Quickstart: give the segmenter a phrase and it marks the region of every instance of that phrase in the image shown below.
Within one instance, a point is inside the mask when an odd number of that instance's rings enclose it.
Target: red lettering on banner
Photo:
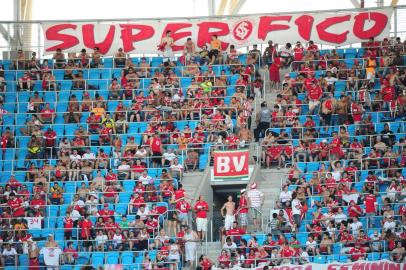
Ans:
[[[386,265],[390,266],[388,268],[388,270],[399,270],[401,269],[400,264],[397,264],[391,263]]]
[[[264,40],[265,40],[269,32],[275,31],[286,30],[290,28],[290,26],[289,25],[277,24],[272,24],[272,22],[277,21],[285,21],[290,22],[292,16],[261,16],[260,19],[258,26],[258,38]]]
[[[290,270],[292,269],[288,266],[282,266],[278,269],[281,270]]]
[[[365,268],[365,263],[355,263],[354,265],[353,263],[352,270],[364,270]]]
[[[384,266],[384,262],[373,262],[372,264],[371,262],[370,269],[371,270],[382,270]]]
[[[205,45],[210,44],[211,38],[212,35],[223,36],[228,35],[230,32],[229,27],[227,23],[219,22],[203,22],[198,24],[199,29],[198,32],[197,42],[197,46],[201,48]],[[229,44],[225,42],[222,42],[222,50],[226,50]],[[213,28],[218,29],[220,30],[216,31],[212,32],[209,30]]]
[[[78,38],[72,35],[65,34],[59,33],[62,31],[66,29],[72,29],[76,30],[77,26],[76,24],[60,24],[49,27],[46,31],[45,36],[47,40],[51,40],[62,41],[59,44],[52,47],[47,48],[46,51],[51,52],[49,51],[54,51],[59,48],[63,50],[66,49],[73,47],[79,43],[79,42]]]
[[[192,35],[192,33],[191,31],[181,32],[176,32],[179,30],[185,28],[189,28],[193,25],[190,23],[168,23],[165,28],[165,29],[162,34],[162,38],[163,37],[165,36],[167,31],[170,30],[172,33],[172,35],[171,35],[174,41],[174,44],[176,44],[176,41],[186,37],[188,37]],[[179,51],[183,50],[184,46],[183,45],[179,46],[180,45],[174,45],[172,48],[173,51]]]
[[[115,31],[115,27],[114,25],[110,25],[109,30],[105,38],[102,42],[96,43],[95,41],[94,28],[94,24],[86,24],[82,26],[83,41],[85,46],[89,48],[99,47],[99,50],[101,54],[106,54],[110,49],[114,39]]]
[[[217,178],[241,177],[246,177],[249,173],[249,168],[248,164],[249,158],[249,151],[219,151],[214,153],[214,177]]]
[[[123,42],[123,51],[125,52],[129,52],[134,50],[135,48],[133,44],[135,42],[137,42],[151,38],[154,35],[155,31],[153,27],[148,25],[132,24],[120,24],[121,29],[122,27],[121,34],[121,38]],[[139,30],[139,33],[135,34],[133,34],[133,30]]]
[[[346,15],[344,16],[334,17],[325,19],[325,20],[317,25],[316,28],[320,39],[327,42],[339,44],[344,42],[347,38],[347,36],[349,32],[348,30],[340,34],[335,34],[327,31],[328,28],[336,24],[337,24],[350,20],[351,16],[350,15]]]
[[[354,22],[353,32],[355,36],[361,39],[368,39],[371,37],[375,37],[381,34],[387,25],[388,21],[388,17],[384,14],[376,12],[364,12],[359,14],[354,17],[355,21]],[[367,30],[364,30],[366,20],[372,20],[375,22],[374,26]]]
[[[295,23],[298,27],[298,32],[301,37],[306,40],[310,40],[312,29],[314,21],[314,17],[309,15],[302,15],[295,20]]]

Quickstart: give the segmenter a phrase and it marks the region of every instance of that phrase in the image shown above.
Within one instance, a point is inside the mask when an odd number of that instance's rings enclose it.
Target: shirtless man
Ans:
[[[185,56],[186,64],[188,65],[190,60],[196,53],[196,48],[194,43],[191,38],[187,38],[187,40],[185,44],[184,43],[184,48],[183,55]]]
[[[65,56],[62,52],[61,48],[57,48],[56,51],[56,52],[53,56],[54,61],[55,59],[55,67],[53,68],[59,69],[63,69],[65,66]]]
[[[253,137],[251,130],[249,130],[245,125],[241,127],[237,135],[239,139],[240,142],[244,142],[244,144],[248,144],[252,141]]]
[[[348,108],[345,96],[341,96],[340,100],[337,103],[337,111],[336,111],[338,115],[338,125],[342,125],[346,122],[347,118]]]
[[[225,230],[227,231],[231,229],[234,221],[235,221],[234,213],[235,209],[235,202],[233,202],[233,199],[231,195],[228,196],[228,201],[225,203],[224,204],[220,211],[222,216],[225,218]],[[224,210],[226,210],[225,216],[224,214]]]
[[[172,46],[174,45],[174,41],[172,37],[171,36],[172,32],[169,30],[167,31],[166,32],[166,36],[162,38],[161,43],[162,48],[163,46],[163,55],[165,58],[169,58],[168,61],[170,61],[173,56]]]

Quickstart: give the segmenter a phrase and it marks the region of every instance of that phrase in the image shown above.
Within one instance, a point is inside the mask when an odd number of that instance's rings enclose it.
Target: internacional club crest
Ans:
[[[253,24],[250,20],[246,19],[243,19],[235,24],[232,31],[233,38],[237,43],[241,44],[246,42],[251,35],[253,31]]]

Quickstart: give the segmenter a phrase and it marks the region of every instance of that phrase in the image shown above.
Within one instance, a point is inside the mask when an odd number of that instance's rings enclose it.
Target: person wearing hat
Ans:
[[[250,186],[250,190],[247,192],[248,204],[249,209],[250,207],[251,213],[251,217],[253,220],[254,229],[255,231],[259,231],[260,230],[259,225],[260,227],[260,220],[259,220],[262,208],[264,201],[264,196],[263,192],[257,189],[257,184],[253,182]]]
[[[248,222],[248,208],[249,210],[248,203],[248,199],[246,193],[246,189],[242,189],[240,193],[240,195],[237,212],[239,219],[241,227],[245,232],[247,230]]]

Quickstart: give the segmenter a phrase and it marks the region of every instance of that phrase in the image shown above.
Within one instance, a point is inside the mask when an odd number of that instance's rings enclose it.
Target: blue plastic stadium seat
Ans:
[[[104,265],[104,253],[100,252],[93,252],[92,255],[92,259],[91,257],[92,263],[92,264],[95,268],[96,267]]]
[[[118,264],[119,262],[119,253],[117,252],[113,252],[111,251],[106,254],[106,264]]]

